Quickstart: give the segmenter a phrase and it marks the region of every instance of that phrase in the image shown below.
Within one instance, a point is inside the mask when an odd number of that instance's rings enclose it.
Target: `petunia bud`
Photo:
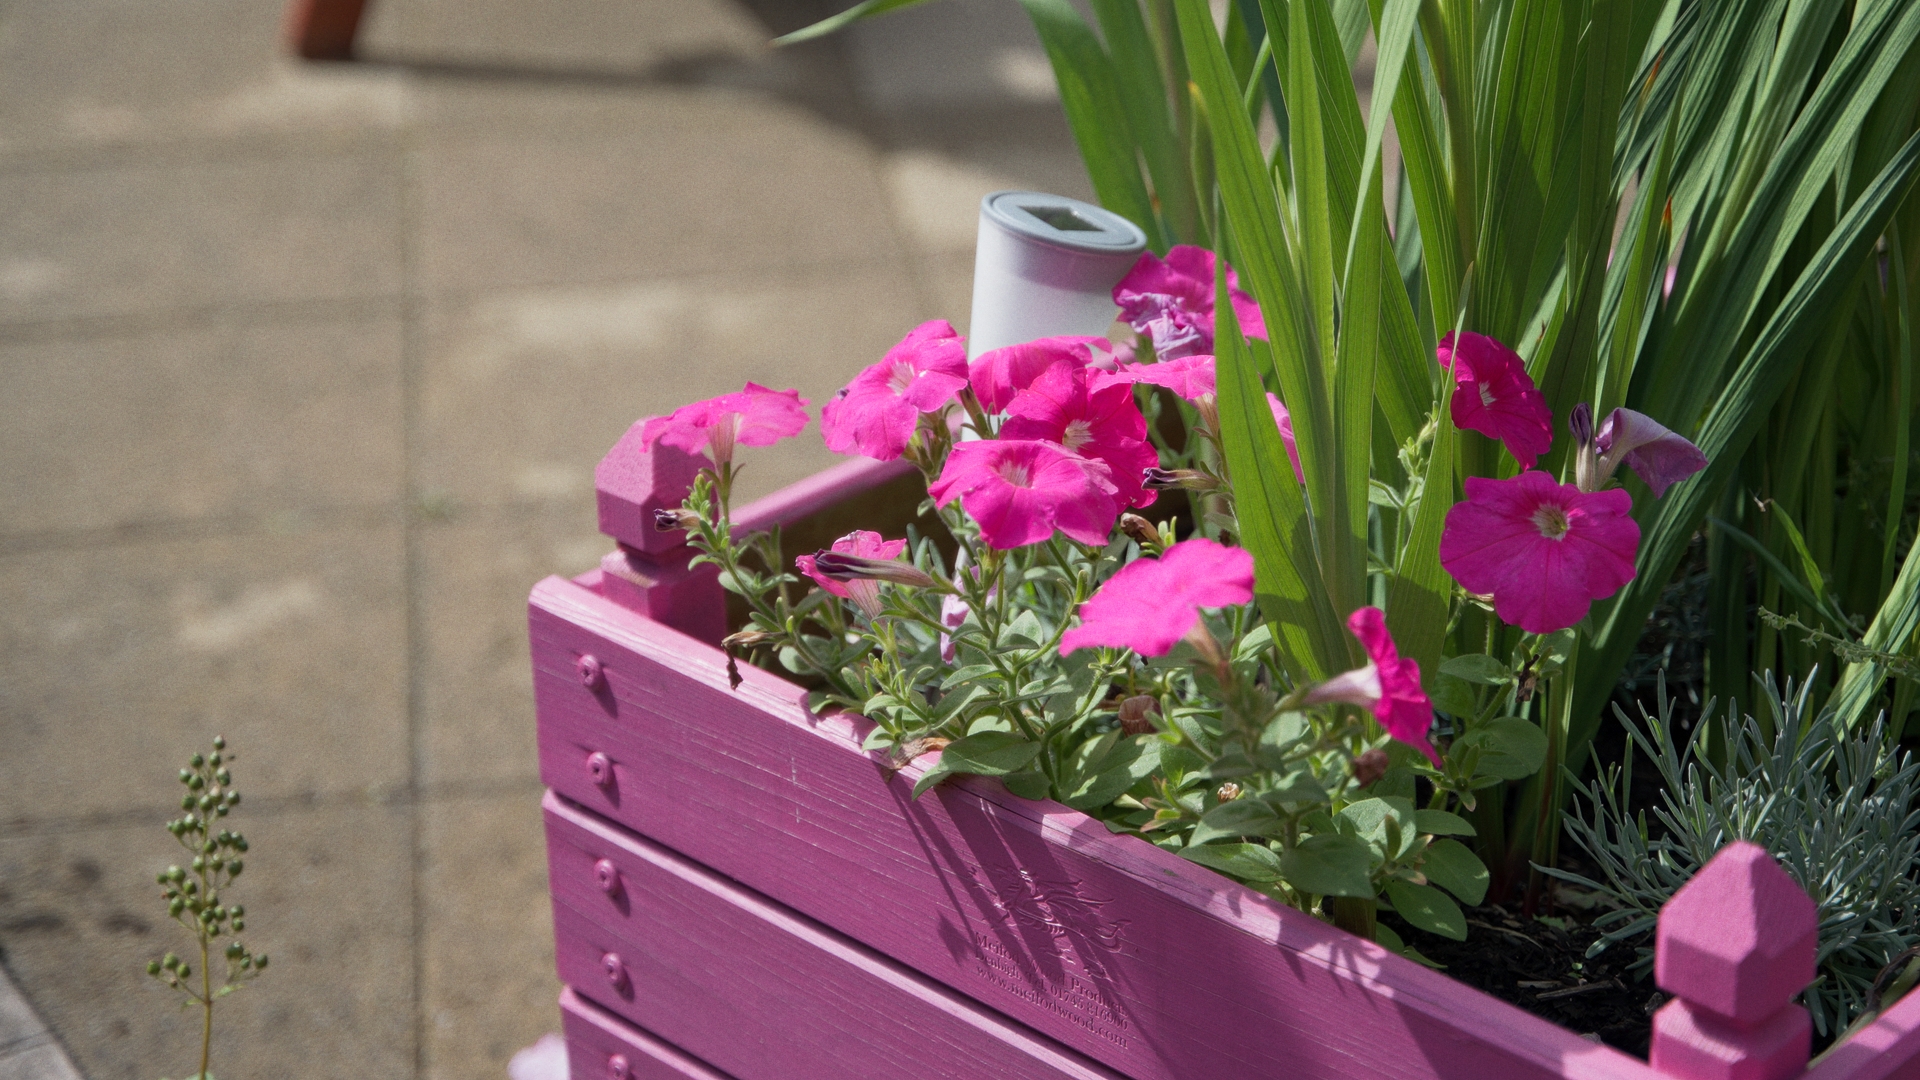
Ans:
[[[657,531],[665,532],[688,529],[698,524],[701,519],[695,512],[681,508],[661,508],[654,511],[654,524]]]
[[[1158,532],[1150,522],[1142,516],[1131,513],[1123,513],[1119,519],[1118,524],[1123,534],[1143,545],[1154,545],[1160,540]]]
[[[748,650],[772,642],[780,640],[782,635],[758,629],[750,629],[737,632],[726,637],[722,642],[723,647],[730,652]]]
[[[1129,736],[1152,734],[1156,729],[1151,719],[1152,714],[1158,710],[1158,701],[1150,695],[1137,695],[1122,700],[1118,711],[1120,727]]]
[[[879,580],[910,587],[931,588],[937,583],[931,576],[910,564],[890,559],[877,559],[824,550],[813,555],[813,567],[820,575],[841,582],[864,580]]]
[[[1217,790],[1216,794],[1218,801],[1223,803],[1233,801],[1241,797],[1243,790],[1241,786],[1236,783],[1230,781],[1222,784]]]
[[[1216,490],[1222,486],[1219,479],[1201,471],[1184,469],[1171,470],[1156,467],[1143,470],[1143,486],[1150,490],[1161,490],[1182,489],[1206,492]]]
[[[1384,749],[1376,748],[1367,751],[1355,757],[1352,762],[1352,768],[1354,779],[1359,786],[1366,787],[1377,781],[1386,773],[1389,763],[1389,755]]]

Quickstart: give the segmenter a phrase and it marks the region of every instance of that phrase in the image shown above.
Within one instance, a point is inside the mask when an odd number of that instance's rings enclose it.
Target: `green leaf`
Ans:
[[[974,664],[961,667],[948,674],[941,683],[942,689],[949,689],[961,684],[997,675],[999,670],[990,664]]]
[[[1189,845],[1201,845],[1222,837],[1263,836],[1275,835],[1283,828],[1283,823],[1271,806],[1258,798],[1241,798],[1219,804],[1206,813],[1189,838]]]
[[[1321,834],[1303,840],[1279,860],[1279,869],[1287,882],[1303,892],[1325,895],[1370,898],[1376,894],[1370,879],[1371,852],[1367,844],[1357,839],[1336,834]]]
[[[1177,852],[1184,858],[1248,882],[1263,883],[1280,880],[1283,873],[1281,859],[1265,845],[1245,843],[1231,844],[1190,845]]]
[[[1416,927],[1459,941],[1466,940],[1466,922],[1463,914],[1455,902],[1444,893],[1430,886],[1418,885],[1396,879],[1387,882],[1386,891],[1396,912]]]
[[[1477,905],[1484,899],[1489,883],[1489,871],[1473,851],[1457,841],[1442,838],[1428,847],[1420,868],[1430,881],[1452,893],[1468,905]]]
[[[966,736],[949,744],[942,752],[940,766],[950,772],[997,776],[1021,770],[1034,761],[1041,749],[1041,744],[1027,740],[1016,732],[987,731]]]
[[[1503,685],[1512,680],[1512,671],[1507,665],[1486,654],[1477,653],[1453,657],[1444,661],[1440,666],[1440,672],[1471,682],[1486,685]]]
[[[1135,142],[1122,106],[1120,84],[1111,61],[1097,36],[1067,0],[1021,0],[1052,64],[1063,107],[1100,204],[1132,220],[1152,239],[1162,235],[1139,166]]]
[[[1374,797],[1354,802],[1342,809],[1336,817],[1351,822],[1360,836],[1376,840],[1384,840],[1386,822],[1390,817],[1402,822],[1411,820],[1413,816],[1413,805],[1403,799],[1380,797]]]
[[[1052,791],[1051,783],[1044,774],[1036,770],[1023,770],[1002,776],[1002,782],[1009,792],[1021,798],[1036,801],[1047,799]]]
[[[1428,679],[1430,698],[1435,708],[1458,717],[1471,717],[1478,708],[1473,688],[1466,681],[1456,677],[1437,672]]]
[[[1471,836],[1476,835],[1476,831],[1472,825],[1464,819],[1450,812],[1434,809],[1418,809],[1414,815],[1414,827],[1419,833],[1433,835],[1460,835]]]
[[[1490,776],[1503,780],[1522,780],[1538,772],[1545,760],[1549,742],[1544,731],[1531,721],[1515,717],[1500,717],[1462,737],[1461,743],[1479,748],[1481,752],[1476,775]]]
[[[1154,772],[1158,765],[1162,742],[1150,734],[1123,739],[1103,752],[1099,758],[1082,766],[1077,765],[1071,787],[1063,781],[1063,802],[1074,809],[1093,810],[1106,805]]]
[[[772,44],[776,46],[788,46],[833,33],[857,21],[919,4],[926,0],[864,0],[853,7],[801,29],[774,39]]]

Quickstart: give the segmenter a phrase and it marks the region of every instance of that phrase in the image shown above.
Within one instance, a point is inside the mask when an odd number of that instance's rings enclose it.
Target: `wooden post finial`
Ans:
[[[653,556],[685,545],[687,535],[681,530],[662,531],[655,526],[654,511],[679,509],[701,468],[710,465],[706,458],[660,442],[649,448],[642,437],[647,417],[635,422],[595,468],[595,483],[601,531],[629,548]]]
[[[1786,1080],[1804,1072],[1811,1045],[1811,1018],[1792,999],[1814,979],[1818,921],[1817,906],[1760,846],[1739,840],[1720,851],[1662,909],[1657,930],[1655,975],[1658,986],[1675,996],[1654,1018],[1650,1062],[1655,1071],[1684,1080]]]

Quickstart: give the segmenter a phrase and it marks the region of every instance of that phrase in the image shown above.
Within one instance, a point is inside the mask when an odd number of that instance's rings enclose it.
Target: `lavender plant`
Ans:
[[[173,865],[156,876],[169,915],[191,934],[199,954],[198,967],[171,952],[145,966],[148,975],[183,995],[182,1008],[199,1007],[202,1011],[202,1044],[198,1071],[186,1080],[212,1080],[209,1068],[215,1002],[247,984],[268,969],[268,955],[252,953],[236,935],[245,930],[245,907],[225,902],[222,893],[242,874],[248,843],[241,833],[228,829],[213,831],[213,826],[240,805],[241,795],[233,785],[231,765],[235,757],[223,737],[215,736],[210,754],[195,753],[177,776],[185,791],[180,804],[186,814],[167,823],[167,829],[191,856],[188,866]],[[212,979],[212,959],[216,951],[224,956],[225,974],[217,986]],[[231,935],[222,949],[220,939]]]
[[[1716,726],[1710,701],[1692,735],[1676,742],[1664,681],[1659,685],[1656,717],[1642,711],[1638,724],[1615,708],[1631,740],[1658,768],[1663,787],[1652,830],[1643,811],[1633,816],[1626,801],[1632,788],[1632,754],[1587,784],[1574,782],[1574,807],[1565,819],[1568,835],[1598,864],[1603,881],[1544,866],[1541,871],[1595,890],[1616,906],[1596,923],[1607,931],[1589,953],[1643,937],[1654,927],[1660,907],[1718,850],[1734,840],[1748,840],[1765,847],[1819,904],[1818,978],[1803,998],[1821,1035],[1841,1031],[1870,1004],[1876,979],[1888,964],[1920,942],[1920,763],[1900,749],[1884,718],[1848,730],[1832,708],[1810,709],[1814,678],[1780,689],[1770,674],[1762,682],[1763,715],[1726,719],[1724,763],[1707,751]],[[1641,943],[1638,967],[1652,964],[1652,948]]]

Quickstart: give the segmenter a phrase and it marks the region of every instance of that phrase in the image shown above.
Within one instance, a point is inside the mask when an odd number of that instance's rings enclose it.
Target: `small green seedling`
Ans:
[[[240,793],[234,789],[230,766],[235,757],[222,737],[215,737],[211,755],[194,754],[177,778],[186,790],[180,805],[186,814],[167,823],[167,829],[192,856],[188,866],[173,865],[156,876],[169,914],[192,934],[200,951],[198,968],[171,952],[146,966],[147,974],[186,996],[181,1008],[201,1007],[203,1014],[202,1047],[198,1072],[184,1080],[212,1080],[209,1068],[214,1002],[240,988],[267,969],[268,956],[252,954],[236,936],[245,929],[245,909],[225,901],[222,894],[242,872],[248,843],[240,833],[225,829],[214,831],[212,826],[240,804]],[[216,986],[211,978],[211,958],[216,951],[225,955],[225,978]],[[221,948],[220,938],[235,935]]]

